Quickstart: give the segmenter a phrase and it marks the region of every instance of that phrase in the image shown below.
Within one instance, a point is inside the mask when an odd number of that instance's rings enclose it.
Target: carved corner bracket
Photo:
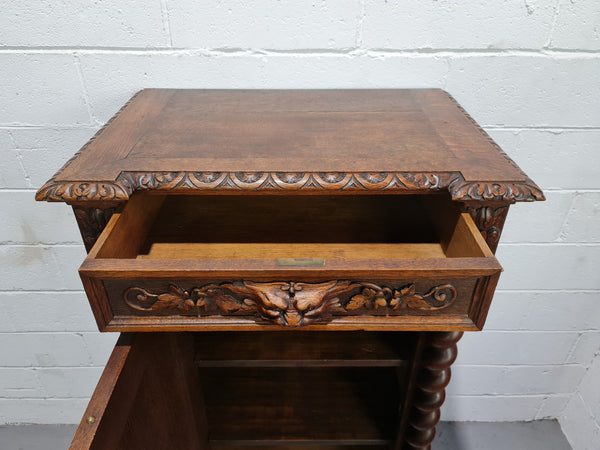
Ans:
[[[463,177],[460,175],[448,185],[448,190],[453,200],[467,201],[507,202],[512,203],[518,201],[541,201],[545,200],[543,193],[539,187],[531,180],[527,179],[523,181],[501,182],[483,182],[479,181],[469,182],[465,181]]]
[[[215,314],[222,315],[248,315],[283,326],[295,327],[330,321],[332,316],[378,309],[388,312],[405,309],[422,310],[435,310],[445,308],[451,305],[457,297],[457,289],[449,283],[433,287],[425,293],[417,293],[414,283],[397,288],[366,282],[355,282],[347,280],[334,280],[321,283],[309,283],[288,281],[268,282],[237,281],[217,284],[213,283],[187,290],[170,283],[167,292],[153,293],[141,287],[132,287],[125,290],[123,296],[127,305],[136,310],[147,311],[171,310],[183,315],[195,314],[199,316]]]
[[[83,239],[86,250],[89,252],[93,246],[111,217],[116,211],[116,207],[101,208],[89,207],[73,206],[73,210]]]
[[[500,237],[509,207],[508,205],[490,206],[478,206],[468,205],[465,210],[470,214],[492,252],[496,251]]]

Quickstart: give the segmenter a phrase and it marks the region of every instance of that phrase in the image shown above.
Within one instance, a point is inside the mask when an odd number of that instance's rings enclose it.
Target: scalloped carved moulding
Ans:
[[[39,190],[36,196],[36,200],[74,202],[89,201],[125,201],[136,191],[153,190],[171,192],[191,192],[199,190],[225,191],[229,190],[252,191],[352,191],[420,192],[448,190],[453,200],[466,201],[488,201],[509,202],[543,200],[544,196],[538,186],[530,180],[506,183],[466,182],[459,172],[424,173],[390,172],[359,173],[339,172],[332,173],[250,172],[122,172],[114,182],[95,183],[71,181],[56,181],[52,179]]]

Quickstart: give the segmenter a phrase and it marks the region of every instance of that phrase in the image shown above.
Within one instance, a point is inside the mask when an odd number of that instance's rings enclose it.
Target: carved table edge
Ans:
[[[42,201],[83,202],[92,201],[126,201],[134,192],[150,190],[182,193],[191,193],[195,191],[275,191],[330,192],[383,191],[387,193],[396,192],[424,192],[448,190],[453,200],[460,201],[484,201],[507,202],[545,200],[544,196],[540,188],[530,179],[518,181],[466,181],[459,172],[212,172],[176,171],[174,172],[123,172],[113,181],[57,181],[55,176],[37,191],[35,200]]]

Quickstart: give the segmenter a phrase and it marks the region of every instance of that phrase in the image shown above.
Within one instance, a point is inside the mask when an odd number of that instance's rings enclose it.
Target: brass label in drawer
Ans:
[[[304,267],[321,266],[325,266],[325,258],[279,258],[275,261],[277,266],[291,266]]]

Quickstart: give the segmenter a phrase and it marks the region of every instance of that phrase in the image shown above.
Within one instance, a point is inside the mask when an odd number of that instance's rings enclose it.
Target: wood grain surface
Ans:
[[[70,161],[37,193],[38,200],[77,202],[82,201],[120,201],[141,190],[164,190],[176,192],[209,191],[274,191],[321,192],[349,190],[417,192],[431,190],[448,190],[454,199],[473,201],[479,200],[514,201],[544,199],[541,191],[446,92],[439,90],[242,90],[236,91],[148,89],[140,92]]]

